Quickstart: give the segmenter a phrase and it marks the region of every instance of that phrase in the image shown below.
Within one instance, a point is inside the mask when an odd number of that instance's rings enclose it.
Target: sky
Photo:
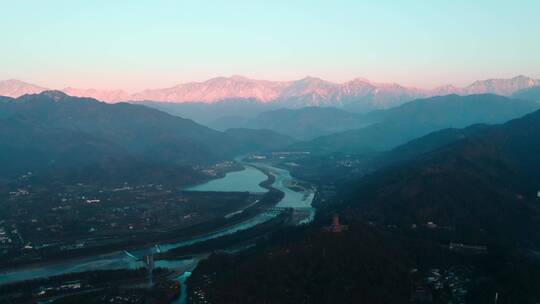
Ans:
[[[361,77],[380,82],[396,82],[403,85],[430,88],[443,84],[466,85],[477,79],[514,77],[521,74],[540,79],[540,17],[540,0],[444,0],[310,1],[280,0],[264,1],[216,0],[212,1],[122,0],[0,0],[0,80],[14,78],[52,88],[74,87],[107,89],[120,88],[130,91],[166,87],[189,81],[201,81],[218,76],[241,75],[257,79],[290,80],[311,76],[339,82]]]

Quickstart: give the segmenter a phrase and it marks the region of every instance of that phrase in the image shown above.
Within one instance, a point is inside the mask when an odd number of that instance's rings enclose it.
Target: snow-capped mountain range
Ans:
[[[13,79],[9,79],[11,80],[0,81],[0,96],[4,96],[11,97],[15,98],[27,94],[35,94],[49,89],[17,80]]]
[[[394,83],[376,83],[360,77],[344,83],[333,83],[319,78],[309,77],[294,81],[278,81],[256,80],[240,76],[231,77],[218,77],[202,82],[190,82],[167,88],[159,89],[150,89],[132,94],[122,90],[112,90],[78,89],[69,87],[61,90],[67,94],[74,96],[89,97],[108,102],[131,101],[152,101],[173,103],[196,102],[210,103],[228,100],[248,99],[264,103],[278,103],[286,107],[321,106],[331,106],[364,110],[389,108],[417,98],[451,94],[466,95],[484,93],[491,93],[508,96],[519,90],[536,86],[540,86],[540,80],[522,76],[506,79],[492,79],[476,81],[470,85],[462,88],[449,85],[440,87],[430,90],[402,86]],[[38,93],[48,89],[43,87],[12,79],[0,82],[0,96],[18,97],[25,94]]]

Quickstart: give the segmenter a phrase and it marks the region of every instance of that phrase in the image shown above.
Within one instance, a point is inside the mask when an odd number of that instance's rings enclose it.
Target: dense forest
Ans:
[[[499,303],[537,303],[540,298],[540,259],[536,253],[540,245],[540,235],[536,228],[540,223],[540,206],[537,198],[540,146],[540,111],[504,124],[464,133],[426,153],[416,153],[408,160],[395,162],[384,169],[362,177],[352,177],[338,185],[338,191],[331,199],[317,201],[318,215],[314,223],[306,227],[288,228],[274,234],[251,250],[235,255],[217,254],[202,263],[190,280],[190,295],[194,303],[199,303],[201,293],[213,303],[400,303],[430,301],[434,303],[462,302],[475,303],[493,303],[496,296]],[[348,229],[336,233],[328,232],[326,228],[336,212]],[[432,142],[445,142],[449,138],[447,132],[438,132],[444,139],[424,138]],[[415,146],[422,150],[427,144],[418,141]]]

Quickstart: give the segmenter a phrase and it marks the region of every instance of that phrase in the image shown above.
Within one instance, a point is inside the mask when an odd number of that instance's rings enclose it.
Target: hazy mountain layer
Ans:
[[[500,96],[488,94],[463,96],[451,95],[417,100],[392,109],[372,112],[366,115],[370,120],[379,122],[357,130],[350,130],[326,136],[320,137],[308,142],[295,144],[293,149],[324,152],[333,152],[360,153],[368,151],[380,151],[389,150],[414,139],[435,131],[447,128],[460,128],[479,123],[495,124],[519,117],[540,108],[540,104],[535,102],[512,99]]]
[[[352,113],[340,109],[328,107],[308,107],[299,109],[282,109],[267,111],[262,113],[251,119],[233,116],[223,117],[209,124],[209,126],[219,129],[224,129],[241,127],[255,129],[267,129],[275,131],[282,134],[287,134],[295,138],[303,140],[313,139],[317,137],[352,129],[358,129],[364,127],[373,122],[368,115]]]
[[[537,87],[533,87],[520,90],[512,94],[512,97],[527,100],[535,101],[540,102],[540,86],[535,86]]]

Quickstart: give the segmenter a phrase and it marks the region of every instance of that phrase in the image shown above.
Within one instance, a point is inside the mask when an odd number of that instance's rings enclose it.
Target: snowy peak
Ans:
[[[108,90],[86,89],[81,89],[69,87],[62,90],[62,91],[71,96],[80,97],[91,97],[103,101],[108,102],[125,101],[130,99],[130,94],[122,90]]]
[[[508,96],[519,90],[536,86],[540,86],[540,80],[533,79],[522,75],[509,79],[491,79],[476,81],[465,89],[466,94],[491,93],[501,95]]]
[[[8,79],[10,80],[0,81],[0,96],[4,96],[16,98],[26,94],[34,94],[42,92],[48,89],[28,83],[18,80],[14,79]]]
[[[339,87],[337,84],[323,80],[319,78],[311,77],[305,77],[305,78],[295,81],[289,83],[283,90],[280,94],[279,98],[283,100],[289,98],[307,96],[319,96],[322,98],[328,98],[334,94]]]
[[[90,97],[107,102],[130,101],[151,101],[176,103],[189,102],[199,102],[210,103],[234,99],[247,99],[254,100],[264,103],[276,102],[287,108],[296,108],[308,106],[333,106],[362,111],[392,107],[417,98],[452,94],[465,95],[487,93],[509,96],[519,90],[536,86],[540,86],[540,80],[530,78],[522,75],[508,79],[490,79],[476,81],[470,85],[462,88],[451,85],[443,86],[430,90],[402,86],[395,83],[382,83],[372,82],[364,78],[358,78],[342,83],[336,83],[310,76],[294,81],[272,81],[251,79],[237,74],[230,77],[217,77],[201,82],[192,82],[180,84],[169,88],[145,90],[134,94],[130,94],[122,90],[79,89],[70,87],[61,90],[69,95],[81,97]],[[0,81],[0,95],[11,97],[18,97],[25,94],[39,93],[48,89],[16,80]]]
[[[133,95],[131,100],[149,100],[167,102],[212,102],[229,99],[256,99],[260,101],[265,102],[277,99],[281,90],[286,86],[287,82],[276,82],[261,80],[255,80],[236,75],[231,77],[216,77],[203,82],[194,82],[182,84],[169,88],[153,90],[147,90]]]
[[[456,94],[461,95],[466,91],[462,88],[457,87],[453,85],[444,85],[446,86],[441,86],[431,90],[430,95],[435,96],[442,96],[452,94]]]
[[[377,95],[400,96],[407,98],[420,96],[418,89],[411,88],[412,96],[407,93],[408,89],[396,84],[375,84],[365,79],[360,78],[341,84],[331,82],[318,78],[309,76],[295,81],[278,81],[256,80],[236,75],[229,77],[216,77],[203,82],[194,82],[182,84],[169,88],[154,90],[146,90],[131,96],[131,100],[149,100],[165,102],[203,102],[208,103],[231,99],[253,99],[263,102],[280,102],[286,105],[288,101],[292,101],[293,107],[331,105],[339,105],[342,100],[354,98],[360,96],[364,97],[373,94]]]

